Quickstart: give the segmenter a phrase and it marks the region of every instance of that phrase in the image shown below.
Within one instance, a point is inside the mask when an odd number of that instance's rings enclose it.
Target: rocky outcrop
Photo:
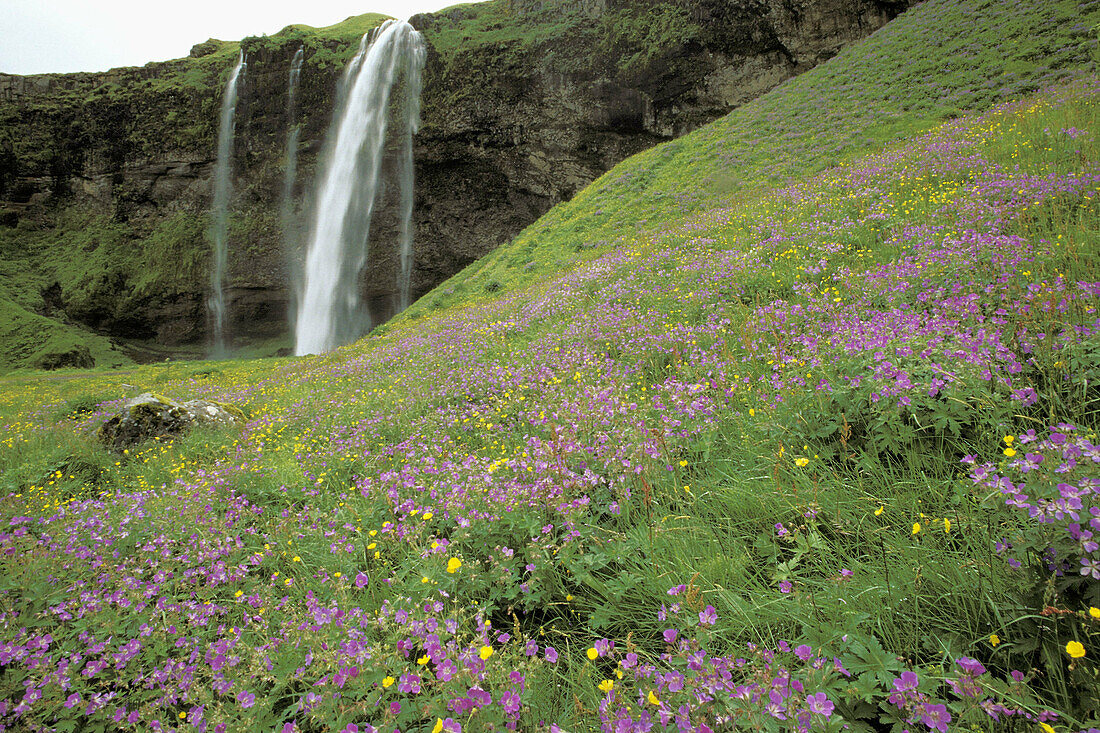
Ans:
[[[419,295],[504,242],[626,157],[707,123],[866,36],[906,8],[906,0],[492,0],[412,18],[428,42],[421,132],[416,139],[415,266],[412,289]],[[153,339],[166,344],[202,341],[207,329],[205,306],[210,246],[203,231],[210,198],[217,105],[236,50],[216,40],[197,45],[189,59],[99,74],[0,78],[0,242],[9,231],[51,231],[82,265],[44,263],[43,281],[61,288],[58,303],[67,318],[119,338]],[[314,180],[342,65],[354,50],[354,40],[332,38],[292,28],[275,36],[241,42],[249,63],[240,91],[234,168],[236,193],[230,225],[229,304],[230,334],[273,335],[284,330],[292,300],[289,272],[306,238]],[[370,263],[360,286],[377,322],[389,317],[396,283],[396,218],[382,205],[373,225]],[[290,245],[285,247],[279,213],[286,133],[287,72],[299,47],[306,49],[296,124],[301,126],[299,168]],[[118,247],[130,247],[130,259],[117,255]]]
[[[125,402],[122,411],[108,419],[98,430],[97,436],[104,445],[119,452],[154,438],[169,438],[182,434],[196,425],[229,427],[242,425],[246,420],[245,413],[235,406],[207,400],[194,400],[179,402],[151,393],[145,393]]]
[[[57,348],[50,348],[49,345],[35,354],[31,361],[31,365],[38,369],[51,370],[66,368],[90,368],[95,366],[95,361],[88,347],[83,344],[72,344]]]

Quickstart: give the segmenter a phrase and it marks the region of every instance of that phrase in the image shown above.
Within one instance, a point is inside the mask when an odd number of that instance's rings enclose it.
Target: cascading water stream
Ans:
[[[232,155],[239,80],[246,67],[242,50],[237,64],[228,80],[222,102],[219,131],[217,159],[215,169],[212,235],[214,252],[211,281],[212,291],[208,304],[213,323],[212,356],[217,358],[226,356],[227,346],[225,333],[226,315],[224,284],[227,261],[227,230],[228,210],[231,193],[231,159]]]
[[[298,238],[294,224],[294,192],[297,176],[298,148],[300,129],[297,123],[297,94],[304,54],[304,48],[300,47],[293,58],[289,76],[286,115],[287,133],[286,150],[286,165],[280,210],[284,249],[287,258],[288,272],[297,273],[295,264],[298,245]],[[292,282],[291,319],[295,317],[297,306],[295,299],[300,287],[300,283]]]
[[[414,159],[413,136],[419,131],[420,117],[421,73],[424,65],[425,49],[422,44],[413,51],[419,56],[407,69],[404,117],[406,122],[398,170],[400,193],[400,210],[398,292],[397,313],[407,309],[411,303],[411,279],[413,264],[413,234],[412,217],[414,205]]]
[[[304,285],[295,324],[296,354],[323,353],[351,339],[370,326],[359,307],[358,278],[366,259],[371,219],[379,189],[389,119],[391,94],[396,82],[404,81],[406,97],[400,117],[405,144],[401,168],[401,247],[410,250],[407,257],[403,254],[399,279],[411,270],[411,229],[412,191],[411,136],[419,124],[420,77],[426,53],[422,37],[406,21],[386,21],[370,39],[365,36],[345,75],[341,104],[327,146],[325,169],[317,200],[305,268]]]

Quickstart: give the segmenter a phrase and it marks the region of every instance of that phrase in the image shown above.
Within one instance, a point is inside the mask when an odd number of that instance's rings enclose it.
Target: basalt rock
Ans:
[[[206,400],[195,400],[179,402],[151,393],[145,393],[126,402],[121,412],[107,420],[98,430],[97,436],[104,445],[116,451],[127,449],[153,438],[170,438],[181,434],[197,425],[229,427],[242,425],[247,419],[242,410],[232,405]]]
[[[622,159],[711,121],[876,30],[908,6],[909,0],[491,0],[412,18],[429,46],[422,99],[422,128],[415,141],[416,177],[413,294],[420,295],[514,236],[557,203],[565,201]],[[59,286],[58,316],[113,337],[151,339],[163,344],[203,342],[209,329],[205,310],[211,249],[206,233],[219,102],[237,48],[214,40],[196,45],[191,58],[96,74],[0,76],[0,243],[50,239],[66,252],[38,246],[27,263]],[[249,66],[239,92],[226,292],[231,336],[284,334],[293,298],[290,273],[307,239],[315,181],[343,66],[354,52],[358,39],[291,27],[273,36],[242,41]],[[396,287],[398,226],[393,192],[376,210],[361,295],[378,323],[391,315]],[[279,212],[288,123],[301,128],[290,241],[285,243]],[[288,70],[298,48],[305,49],[296,120],[286,120]]]

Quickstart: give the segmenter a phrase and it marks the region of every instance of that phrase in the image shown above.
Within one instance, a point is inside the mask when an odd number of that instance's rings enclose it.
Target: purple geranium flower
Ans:
[[[834,703],[828,699],[827,694],[823,692],[807,695],[806,702],[809,711],[822,715],[827,718],[831,715],[835,707]]]

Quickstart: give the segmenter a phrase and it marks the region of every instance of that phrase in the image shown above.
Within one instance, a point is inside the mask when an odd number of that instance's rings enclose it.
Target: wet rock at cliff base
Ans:
[[[120,451],[155,437],[171,437],[181,434],[196,425],[229,426],[239,426],[247,420],[244,412],[236,406],[202,399],[180,402],[152,393],[145,393],[126,402],[121,412],[107,420],[100,428],[97,434],[101,442],[113,450]]]

